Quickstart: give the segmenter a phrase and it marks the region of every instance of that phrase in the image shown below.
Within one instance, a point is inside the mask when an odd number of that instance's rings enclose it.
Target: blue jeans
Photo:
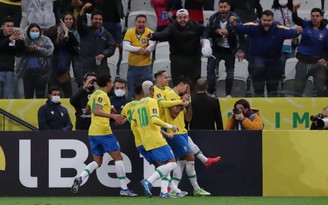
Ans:
[[[151,65],[147,66],[130,66],[129,64],[128,69],[127,77],[128,95],[128,100],[132,100],[130,99],[134,98],[134,90],[135,86],[137,83],[141,83],[146,80],[150,80],[151,81],[153,80],[152,73],[152,67]]]
[[[5,72],[0,72],[0,91],[3,91],[1,92],[0,93],[0,98],[6,99],[10,99],[14,98],[14,87],[15,85],[14,72],[8,71],[3,71]]]
[[[110,33],[118,45],[121,45],[122,43],[123,38],[122,31],[122,26],[120,22],[116,23],[110,22],[104,22],[103,25],[106,30]]]

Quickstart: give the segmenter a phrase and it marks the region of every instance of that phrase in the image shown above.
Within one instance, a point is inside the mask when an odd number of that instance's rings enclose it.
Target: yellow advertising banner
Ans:
[[[263,196],[328,196],[328,165],[327,161],[328,151],[328,139],[327,132],[318,130],[312,131],[263,131]]]
[[[311,124],[310,116],[318,114],[322,109],[323,107],[328,106],[328,102],[327,98],[244,98],[250,102],[251,107],[258,109],[264,122],[264,130],[308,130]],[[39,107],[43,105],[46,101],[46,99],[18,99],[6,100],[2,99],[0,102],[0,108],[1,108],[20,118],[37,127],[38,127],[37,118],[37,114]],[[240,98],[219,98],[224,127],[228,118],[231,115],[234,103]],[[28,131],[27,129],[0,115],[0,124],[1,130],[12,131]],[[74,126],[75,126],[75,109],[70,104],[68,99],[62,99],[62,104],[67,108]]]
[[[316,115],[321,112],[324,107],[328,106],[328,102],[327,98],[244,98],[249,102],[251,107],[259,110],[260,115],[264,123],[264,130],[308,130],[311,124],[310,117],[312,115]],[[223,121],[223,126],[225,127],[228,118],[232,113],[232,111],[234,104],[240,98],[218,98],[221,106],[221,110]]]

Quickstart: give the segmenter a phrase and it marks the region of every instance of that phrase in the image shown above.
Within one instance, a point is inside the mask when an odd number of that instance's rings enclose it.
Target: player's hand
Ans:
[[[115,108],[115,107],[112,106],[110,111],[112,115],[113,114],[116,114],[117,112]]]
[[[124,116],[123,116],[119,114],[111,114],[112,117],[110,118],[115,119],[113,120],[120,122],[118,123],[122,123],[124,119]]]
[[[172,133],[167,133],[166,136],[167,138],[172,139],[174,137]]]
[[[178,127],[174,125],[173,124],[172,129],[174,132],[178,131]]]
[[[303,32],[303,28],[301,26],[297,26],[296,28],[297,34],[299,34]]]

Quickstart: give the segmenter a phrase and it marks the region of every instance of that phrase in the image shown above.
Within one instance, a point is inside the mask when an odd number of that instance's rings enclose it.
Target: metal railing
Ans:
[[[0,108],[0,114],[1,114],[6,117],[12,120],[29,129],[33,131],[39,131],[38,128],[27,122],[8,112]],[[3,120],[3,125],[4,129],[2,130],[6,131],[4,130],[5,128],[5,120]]]

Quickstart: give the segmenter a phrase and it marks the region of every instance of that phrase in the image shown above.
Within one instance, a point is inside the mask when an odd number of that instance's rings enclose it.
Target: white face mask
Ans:
[[[119,89],[115,90],[114,91],[115,95],[118,97],[123,97],[125,94],[125,90]]]
[[[288,0],[279,0],[279,2],[280,6],[284,7],[287,6]]]
[[[59,103],[60,101],[60,96],[52,96],[51,99],[52,102],[55,103]]]

